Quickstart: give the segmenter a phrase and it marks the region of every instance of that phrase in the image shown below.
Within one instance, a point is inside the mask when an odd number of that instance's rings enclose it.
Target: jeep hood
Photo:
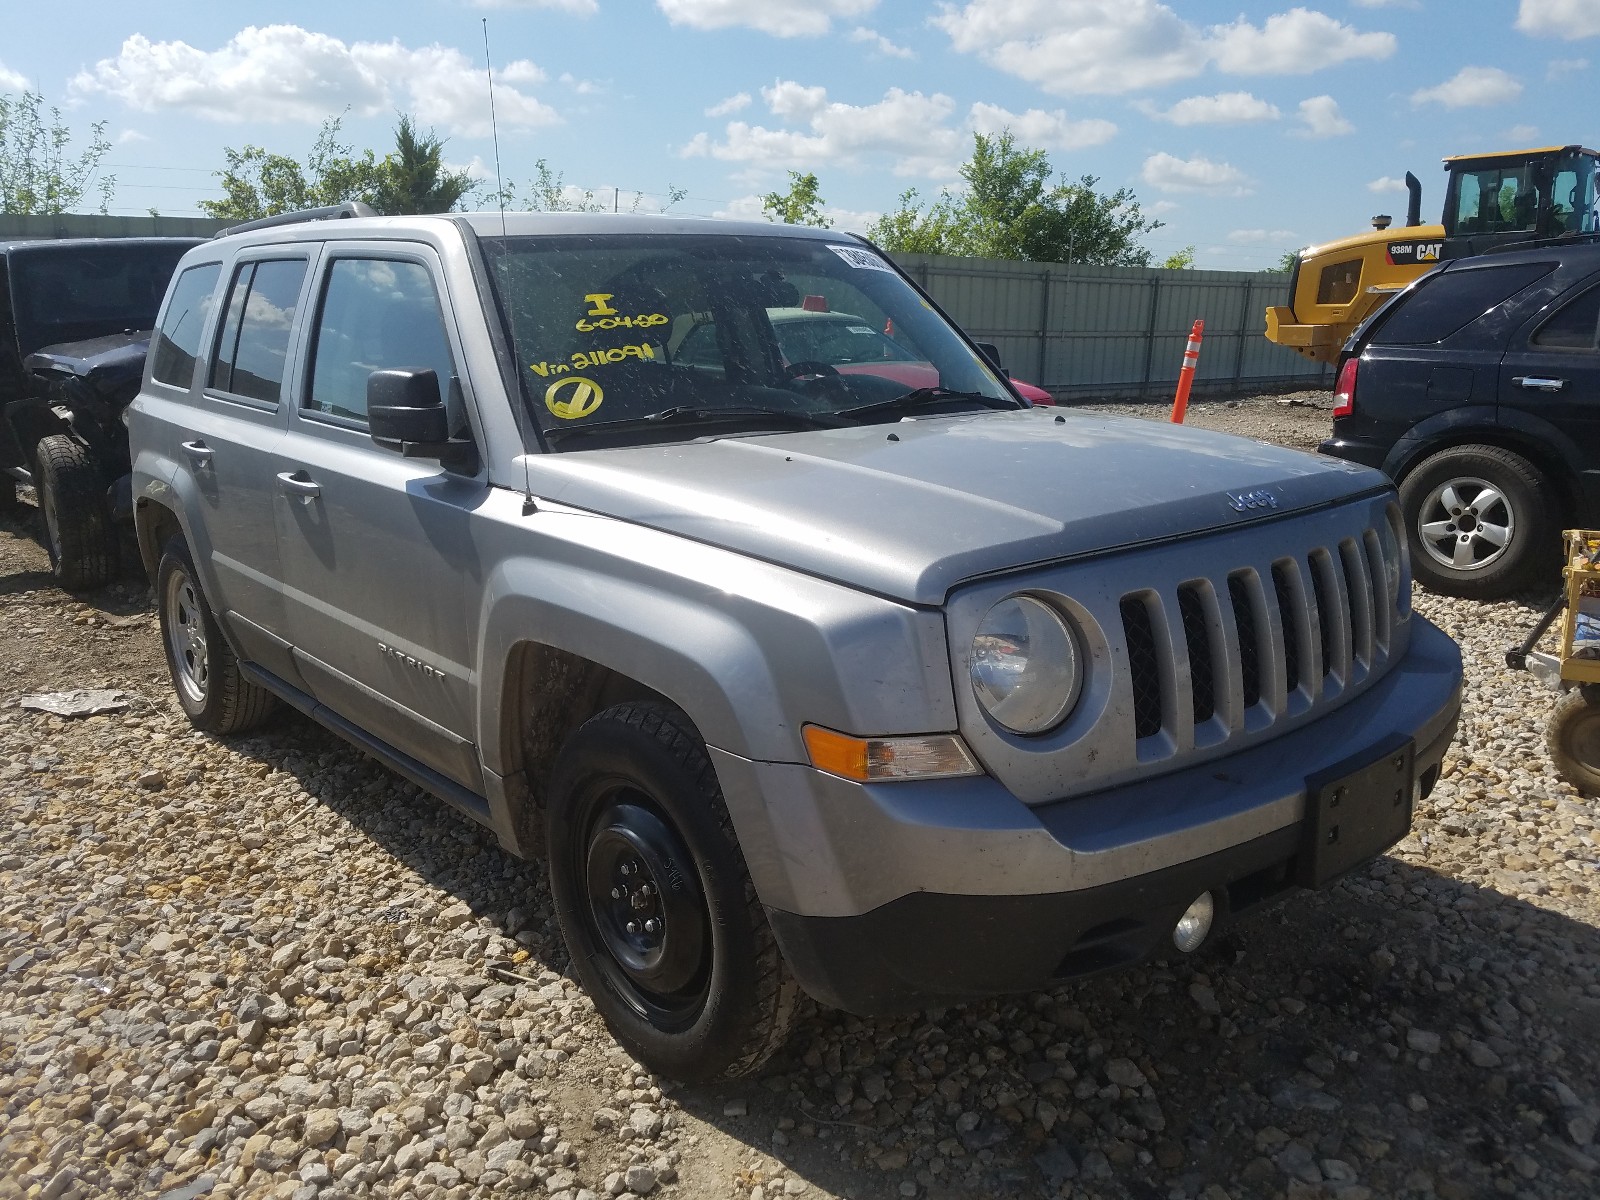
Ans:
[[[1224,528],[1334,503],[1390,486],[1382,474],[1363,467],[1225,434],[1137,419],[1065,414],[1060,421],[1046,408],[791,433],[727,436],[694,442],[534,455],[528,458],[531,490],[547,499],[702,541],[914,604],[938,605],[953,586],[977,576]]]

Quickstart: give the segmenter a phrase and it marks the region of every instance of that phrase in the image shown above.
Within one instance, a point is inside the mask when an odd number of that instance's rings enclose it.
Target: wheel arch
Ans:
[[[1579,488],[1572,460],[1554,444],[1556,440],[1566,441],[1552,429],[1549,437],[1524,427],[1503,425],[1469,425],[1447,427],[1420,437],[1410,435],[1395,444],[1382,468],[1398,486],[1422,463],[1437,453],[1449,449],[1477,446],[1493,447],[1519,455],[1535,467],[1554,490],[1563,514],[1576,511]]]

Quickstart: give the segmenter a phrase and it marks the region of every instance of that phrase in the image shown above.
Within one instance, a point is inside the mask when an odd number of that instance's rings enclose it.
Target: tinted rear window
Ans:
[[[130,330],[151,330],[177,262],[193,243],[181,241],[174,244],[143,243],[27,247],[12,254],[15,319],[21,352],[25,355],[45,346],[87,339]]]
[[[1395,305],[1372,339],[1375,344],[1424,344],[1440,342],[1492,310],[1554,269],[1555,263],[1522,263],[1446,271],[1422,280],[1409,295]]]

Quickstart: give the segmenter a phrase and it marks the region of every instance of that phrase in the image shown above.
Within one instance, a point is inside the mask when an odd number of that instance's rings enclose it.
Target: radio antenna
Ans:
[[[497,198],[502,227],[502,237],[507,236],[506,229],[505,204],[506,199],[501,168],[494,95],[493,90],[493,80],[487,24],[487,17],[483,17],[482,22],[486,69],[488,81],[492,137],[496,170]]]

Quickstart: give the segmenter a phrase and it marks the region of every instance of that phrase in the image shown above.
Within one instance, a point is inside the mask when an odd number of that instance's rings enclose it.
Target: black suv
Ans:
[[[1452,261],[1408,287],[1357,331],[1339,361],[1332,436],[1318,447],[1324,453],[1382,469],[1398,483],[1416,579],[1437,592],[1479,599],[1504,596],[1528,584],[1555,559],[1562,526],[1600,524],[1600,244],[1591,242],[1492,254]]]
[[[116,516],[130,517],[127,439],[121,413],[137,392],[156,314],[178,259],[201,239],[165,237],[130,239],[76,239],[0,242],[0,510],[17,505],[17,484],[34,484],[53,572],[64,587],[87,588],[108,582],[117,570]]]

